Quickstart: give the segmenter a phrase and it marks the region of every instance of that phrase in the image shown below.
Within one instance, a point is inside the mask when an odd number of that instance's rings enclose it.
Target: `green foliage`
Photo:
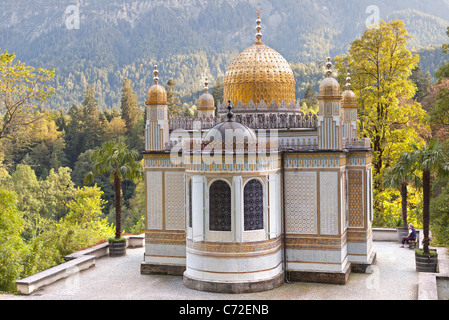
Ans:
[[[108,242],[125,242],[128,240],[125,238],[118,238],[118,239],[114,237],[110,237],[106,240],[108,240]]]
[[[433,101],[432,105],[429,111],[429,115],[431,120],[434,125],[437,124],[440,128],[444,128],[449,129],[449,78],[443,78],[434,86],[434,90],[433,94],[435,95],[435,101]]]
[[[412,55],[411,51],[407,49],[407,42],[410,37],[403,22],[395,20],[388,23],[382,21],[378,29],[367,29],[361,38],[354,41],[347,56],[336,58],[338,70],[343,71],[349,70],[352,76],[353,90],[358,95],[360,128],[360,135],[364,137],[370,137],[372,141],[374,174],[380,174],[382,169],[395,162],[410,143],[417,141],[419,132],[424,130],[424,119],[425,113],[420,104],[412,100],[416,92],[416,87],[409,78],[420,57]],[[344,71],[339,73],[344,76]]]
[[[58,237],[55,241],[58,250],[62,256],[64,256],[89,245],[96,243],[109,237],[114,233],[113,227],[108,224],[106,219],[102,217],[102,207],[105,203],[101,198],[102,191],[96,186],[92,187],[86,187],[78,189],[74,199],[68,202],[69,213],[56,224],[55,230]]]
[[[109,173],[110,182],[114,182],[116,177],[127,180],[136,180],[143,179],[143,170],[142,165],[139,160],[140,156],[136,150],[129,150],[125,143],[122,141],[108,141],[103,144],[101,148],[96,148],[90,158],[94,165],[92,172],[86,175],[86,182],[91,183],[93,182],[92,178],[96,175],[105,173]]]
[[[23,263],[23,257],[26,252],[26,246],[23,240],[20,236],[23,229],[23,221],[21,216],[21,212],[17,209],[17,196],[15,192],[4,189],[0,187],[0,265],[0,292],[15,292],[15,281],[21,274],[24,268]]]
[[[0,54],[0,132],[0,142],[6,138],[10,139],[20,137],[20,130],[37,120],[36,109],[54,93],[54,89],[47,84],[54,76],[54,70],[45,70],[41,68],[36,69],[21,62],[16,60],[16,56],[14,53],[10,54],[6,51]]]
[[[77,187],[84,187],[84,178],[87,174],[93,170],[93,164],[90,159],[94,151],[95,150],[88,150],[79,156],[71,176],[72,176],[73,181]],[[109,176],[108,172],[103,174],[99,174],[95,176],[93,183],[99,187],[103,190],[102,198],[105,202],[103,211],[106,215],[108,213],[111,206],[113,206],[114,200],[114,190],[109,180]]]
[[[431,229],[433,237],[433,243],[438,246],[444,246],[449,247],[449,189],[446,187],[439,195],[432,200],[430,209],[431,215]]]
[[[181,101],[179,97],[179,93],[175,90],[176,84],[173,80],[174,79],[170,79],[167,83],[165,89],[167,93],[168,111],[169,117],[178,116],[180,116],[184,114],[183,109],[181,105]]]
[[[104,202],[101,198],[102,192],[99,187],[87,187],[75,189],[70,176],[71,169],[62,167],[57,170],[52,169],[45,180],[37,180],[35,173],[28,165],[18,165],[15,172],[4,177],[0,191],[0,237],[2,241],[0,245],[0,291],[15,292],[15,280],[26,277],[49,268],[63,262],[64,256],[85,247],[106,239],[114,233],[114,229],[102,215],[102,209]]]
[[[438,69],[435,74],[435,77],[440,80],[444,78],[449,78],[449,61],[445,61],[447,62],[442,63],[440,67]],[[443,53],[447,54],[448,52],[449,54],[449,44],[444,44],[442,45],[443,51]],[[449,38],[449,27],[447,27],[447,35]]]
[[[124,232],[135,234],[140,234],[144,232],[146,228],[145,227],[145,184],[143,180],[138,182],[135,191],[135,196],[129,200],[129,204],[127,208],[123,211],[123,220],[124,218],[123,228]]]
[[[445,152],[442,144],[436,139],[432,139],[424,146],[420,147],[415,144],[411,146],[411,151],[403,154],[401,157],[401,161],[407,164],[407,170],[418,170],[422,171],[423,195],[423,231],[424,235],[423,242],[423,248],[425,253],[428,254],[430,241],[429,233],[430,223],[430,212],[431,190],[432,181],[435,176],[441,178],[449,176],[449,158]]]
[[[125,120],[127,132],[131,131],[136,124],[139,118],[139,112],[138,99],[131,86],[131,82],[129,79],[125,79],[122,90],[121,111],[121,117]]]
[[[429,252],[425,252],[424,249],[416,249],[414,250],[416,254],[421,255],[429,255],[427,256],[437,255],[437,251],[435,250],[430,250]]]
[[[399,190],[388,188],[380,191],[375,190],[374,195],[380,205],[374,216],[373,225],[374,227],[387,228],[399,228],[403,227],[402,210],[401,196]],[[407,206],[407,222],[412,224],[417,228],[422,227],[422,191],[419,189],[409,188]]]
[[[413,99],[415,99],[419,102],[422,102],[423,100],[428,94],[431,89],[432,83],[432,79],[430,74],[428,71],[425,75],[420,66],[416,66],[412,71],[412,75],[410,76],[410,80],[414,83],[417,88],[417,90]]]
[[[92,183],[96,175],[100,174],[109,173],[110,177],[110,182],[114,184],[115,200],[116,230],[116,238],[119,238],[122,233],[122,199],[121,201],[122,183],[123,180],[131,180],[138,181],[143,179],[144,173],[143,166],[139,159],[140,155],[134,150],[129,150],[125,143],[122,141],[110,141],[103,144],[101,148],[96,148],[91,156],[91,160],[93,164],[93,170],[85,176],[85,183]]]

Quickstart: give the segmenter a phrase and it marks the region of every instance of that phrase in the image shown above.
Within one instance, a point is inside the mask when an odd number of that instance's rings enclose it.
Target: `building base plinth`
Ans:
[[[210,281],[194,278],[184,274],[183,280],[184,284],[187,288],[201,291],[219,293],[230,293],[234,294],[247,293],[253,293],[265,291],[272,290],[279,287],[285,283],[284,274],[284,270],[280,274],[270,279],[257,281],[232,282],[226,281],[221,282],[215,281]]]
[[[376,252],[373,252],[370,257],[368,262],[364,263],[354,263],[356,262],[351,263],[351,271],[355,273],[370,273],[369,269],[368,268],[372,266],[372,265],[376,263],[377,256]]]
[[[330,272],[308,271],[287,271],[287,277],[289,281],[294,282],[303,282],[320,283],[331,284],[346,285],[348,281],[351,270],[349,262],[345,268],[342,272]]]
[[[149,275],[154,274],[161,275],[182,276],[187,268],[185,266],[177,265],[163,265],[146,263],[142,263],[141,266],[141,274],[144,275]]]

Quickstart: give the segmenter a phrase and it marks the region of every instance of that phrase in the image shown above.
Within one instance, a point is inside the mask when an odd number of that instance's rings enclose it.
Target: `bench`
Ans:
[[[409,244],[408,248],[411,249],[415,249],[417,247],[418,243],[416,239],[414,240],[409,240],[408,243]]]
[[[409,249],[413,249],[417,248],[419,249],[420,230],[416,230],[416,239],[414,240],[409,240]]]

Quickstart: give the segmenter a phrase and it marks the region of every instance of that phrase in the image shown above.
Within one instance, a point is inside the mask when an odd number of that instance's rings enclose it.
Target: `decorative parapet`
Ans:
[[[255,113],[251,114],[234,114],[234,120],[247,126],[252,129],[301,129],[305,128],[312,129],[316,129],[318,124],[318,119],[316,115],[311,114],[305,115],[301,112],[296,114],[276,113],[263,113],[259,114]],[[217,117],[198,117],[194,118],[184,117],[172,117],[170,120],[170,130],[208,130],[220,123],[226,121],[226,115],[222,115]]]
[[[235,153],[259,152],[299,151],[309,151],[318,149],[317,137],[290,137],[258,139],[257,143],[249,143],[245,141],[212,141],[211,143],[207,143],[198,138],[186,138],[183,139],[173,140],[166,144],[166,151],[175,151],[179,153],[203,152],[201,151],[212,152],[221,152],[224,154],[228,151]]]
[[[240,100],[233,108],[233,113],[256,113],[260,112],[265,113],[286,113],[300,113],[300,104],[295,104],[292,100],[289,104],[283,100],[279,106],[274,99],[270,104],[266,104],[265,100],[261,100],[259,104],[256,105],[251,99],[248,104],[244,104]],[[227,114],[227,103],[224,101],[218,104],[218,114]]]
[[[287,154],[284,163],[285,169],[289,169],[318,168],[339,168],[341,165],[341,158],[340,154],[323,153],[325,154]]]
[[[361,139],[362,140],[354,139],[343,138],[343,148],[346,149],[371,149],[371,139],[367,138]]]

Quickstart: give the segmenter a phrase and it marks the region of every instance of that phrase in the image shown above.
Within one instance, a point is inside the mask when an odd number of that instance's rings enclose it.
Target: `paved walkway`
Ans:
[[[140,275],[140,264],[143,260],[144,248],[128,249],[126,256],[118,258],[104,257],[96,260],[96,266],[80,273],[47,286],[29,296],[0,295],[0,300],[127,300],[242,300],[373,300],[412,300],[417,299],[418,284],[418,274],[415,270],[414,251],[400,248],[397,243],[389,242],[374,242],[374,248],[377,253],[377,263],[372,268],[372,274],[351,274],[347,286],[336,285],[301,283],[288,283],[272,291],[250,294],[218,294],[202,292],[189,289],[183,286],[182,277],[172,276]]]

